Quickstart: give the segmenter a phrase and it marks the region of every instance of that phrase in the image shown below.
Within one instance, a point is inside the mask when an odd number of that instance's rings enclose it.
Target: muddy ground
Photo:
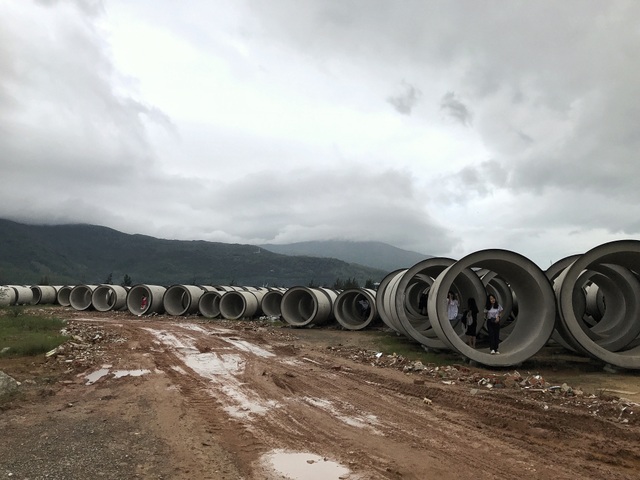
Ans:
[[[19,391],[0,405],[0,478],[34,479],[139,478],[162,479],[461,479],[564,479],[575,478],[640,479],[640,378],[635,372],[609,372],[587,360],[545,351],[519,369],[490,370],[455,362],[449,365],[422,364],[378,352],[380,336],[393,335],[383,331],[351,332],[328,328],[293,329],[265,322],[203,321],[202,317],[134,317],[127,313],[75,312],[64,308],[55,314],[69,319],[70,341],[49,356],[30,360],[0,359],[0,369],[21,382]]]

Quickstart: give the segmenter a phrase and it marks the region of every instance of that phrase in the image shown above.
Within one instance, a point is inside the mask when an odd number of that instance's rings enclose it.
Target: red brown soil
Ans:
[[[340,479],[541,479],[640,479],[638,377],[633,373],[586,373],[577,367],[542,372],[544,377],[576,387],[579,379],[584,394],[568,396],[540,388],[525,389],[505,383],[507,388],[487,388],[510,372],[460,366],[406,372],[376,358],[369,333],[321,329],[296,330],[259,322],[206,322],[199,318],[154,317],[141,319],[124,313],[64,312],[76,337],[56,355],[35,360],[0,359],[0,369],[22,383],[19,394],[0,408],[0,478],[71,478],[256,479],[287,478],[266,468],[262,456],[277,449],[309,453],[311,458],[325,458],[347,467],[351,472]],[[111,373],[90,384],[87,375],[105,366],[114,371],[149,370],[145,375],[116,377]],[[601,393],[600,387],[625,394],[627,400]]]

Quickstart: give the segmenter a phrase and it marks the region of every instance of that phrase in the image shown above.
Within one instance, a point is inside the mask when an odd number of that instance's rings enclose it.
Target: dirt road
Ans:
[[[640,478],[640,420],[640,407],[632,400],[575,392],[565,395],[540,388],[524,388],[494,379],[504,377],[504,371],[488,371],[461,365],[447,369],[393,368],[379,355],[353,343],[354,335],[340,347],[336,336],[354,332],[301,331],[252,322],[204,322],[197,319],[139,318],[130,315],[86,313],[75,317],[69,329],[74,341],[46,360],[25,364],[8,360],[0,361],[0,369],[22,382],[22,393],[0,411],[0,478],[36,479],[135,478],[191,479],[443,479]]]

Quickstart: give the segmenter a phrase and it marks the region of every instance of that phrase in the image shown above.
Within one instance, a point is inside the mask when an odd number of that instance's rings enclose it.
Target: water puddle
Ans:
[[[146,369],[138,369],[136,370],[121,370],[113,372],[114,378],[119,378],[127,376],[136,377],[137,377],[150,373],[150,370]]]
[[[255,355],[260,357],[267,358],[275,356],[275,354],[259,347],[243,340],[226,338],[223,338],[223,340],[231,344],[237,348],[241,350]]]
[[[246,361],[242,356],[236,353],[206,352],[200,352],[195,346],[196,340],[186,335],[177,335],[173,333],[144,328],[150,333],[163,345],[171,347],[188,368],[201,377],[210,380],[214,387],[207,390],[208,394],[220,400],[225,411],[230,415],[237,418],[248,418],[252,414],[263,415],[272,408],[278,408],[279,404],[275,401],[261,398],[259,394],[248,389],[244,385],[237,377],[244,372]],[[239,350],[262,357],[275,355],[247,342],[236,340],[229,342]],[[178,366],[171,366],[173,370],[182,374],[187,374],[186,370]]]
[[[102,378],[103,377],[109,374],[109,368],[102,368],[85,376],[86,381],[84,385],[90,385],[96,382]]]
[[[288,480],[343,480],[351,478],[349,469],[335,462],[311,453],[289,452],[281,450],[276,450],[263,456],[263,462],[269,467],[277,472],[277,474]]]
[[[84,385],[90,385],[96,382],[102,378],[110,374],[111,369],[113,365],[103,365],[100,369],[85,376],[86,381]],[[119,378],[127,376],[138,377],[150,373],[150,370],[144,369],[137,369],[135,370],[118,370],[113,372],[112,374],[115,378]]]
[[[303,397],[303,401],[311,405],[324,410],[331,414],[331,416],[350,426],[367,430],[376,435],[382,435],[382,432],[377,429],[374,425],[380,425],[376,415],[355,413],[351,415],[345,414],[344,411],[348,411],[352,412],[356,409],[351,405],[347,403],[337,406],[332,402],[328,400],[310,397]]]

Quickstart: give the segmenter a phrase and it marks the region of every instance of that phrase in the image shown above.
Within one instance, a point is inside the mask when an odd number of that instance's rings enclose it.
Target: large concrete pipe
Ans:
[[[16,292],[12,287],[8,286],[0,286],[0,306],[7,306],[14,305],[16,302],[17,296]]]
[[[333,308],[333,314],[340,325],[349,330],[361,330],[367,327],[374,319],[379,318],[376,307],[376,293],[373,289],[359,288],[352,288],[343,291],[337,295]]]
[[[616,265],[630,270],[635,273],[640,272],[640,242],[633,240],[623,240],[603,244],[592,249],[584,254],[570,266],[566,269],[558,297],[558,303],[561,321],[565,329],[579,346],[581,351],[592,357],[608,364],[631,369],[640,369],[640,345],[636,344],[630,348],[615,351],[611,351],[598,344],[584,331],[582,323],[578,318],[574,306],[574,292],[577,283],[583,271],[588,270],[598,271],[601,265]],[[629,298],[625,297],[625,308],[629,317],[635,322],[640,322],[640,298]],[[606,299],[606,308],[617,308]]]
[[[585,287],[587,304],[587,314],[593,319],[595,323],[599,322],[603,317],[605,310],[604,294],[600,289],[599,285],[592,283]]]
[[[337,296],[336,292],[328,289],[297,286],[288,289],[283,296],[281,304],[282,318],[290,325],[297,327],[312,325],[321,325],[327,323],[332,317],[332,309],[334,300]]]
[[[93,291],[98,287],[95,285],[77,285],[70,291],[69,298],[70,306],[76,310],[83,311],[89,309],[92,305],[92,297]]]
[[[65,307],[70,307],[70,294],[74,286],[63,286],[58,289],[57,294],[57,303]]]
[[[219,306],[221,316],[226,319],[235,320],[242,318],[252,318],[257,315],[260,309],[260,302],[265,292],[257,291],[232,291],[224,293],[221,298]]]
[[[198,304],[198,309],[201,315],[211,319],[220,317],[220,300],[222,296],[226,292],[215,290],[204,292],[200,298]]]
[[[394,305],[397,317],[409,336],[428,348],[439,349],[450,348],[438,335],[435,329],[428,310],[426,315],[412,315],[407,305],[412,304],[417,305],[419,301],[416,290],[408,287],[414,282],[419,281],[430,285],[428,292],[428,298],[434,295],[433,282],[436,277],[447,268],[456,263],[452,258],[434,257],[419,262],[406,271],[398,283]],[[477,303],[479,298],[484,298],[485,294],[484,286],[478,276],[471,270],[463,270],[457,278],[449,284],[449,288],[439,300],[446,306],[447,291],[453,291],[459,300],[459,310],[461,314],[466,307],[468,298],[473,297]],[[461,323],[457,319],[452,323],[447,320],[450,327],[456,331],[458,335],[464,335],[464,329]],[[415,298],[408,298],[407,293],[413,293]]]
[[[287,289],[272,289],[266,292],[262,298],[261,305],[261,309],[264,315],[271,317],[281,317],[281,306],[282,298]]]
[[[199,302],[200,298],[206,292],[202,288],[192,285],[174,285],[166,290],[163,299],[163,305],[167,314],[176,316],[194,314],[198,313]]]
[[[401,269],[389,273],[382,280],[378,288],[376,298],[376,308],[384,324],[396,332],[405,336],[411,338],[409,334],[401,324],[396,312],[395,303],[395,299],[397,290],[397,286],[407,269]]]
[[[578,259],[581,255],[572,255],[563,258],[552,264],[545,272],[545,274],[550,281],[556,295],[559,295],[559,278],[564,275],[566,269]],[[550,344],[554,342],[562,346],[569,351],[576,352],[578,347],[571,338],[566,340],[564,339],[570,335],[560,331],[565,329],[562,325],[559,312],[559,309],[556,309],[556,317],[555,328],[550,340]]]
[[[626,268],[615,265],[606,265],[600,264],[582,273],[577,282],[578,286],[584,276],[591,282],[597,283],[611,307],[605,309],[600,321],[594,324],[589,324],[586,320],[588,316],[586,287],[582,288],[585,304],[582,316],[576,316],[583,324],[583,329],[587,335],[599,345],[611,351],[617,351],[626,347],[637,338],[640,333],[640,322],[633,314],[633,309],[627,308],[628,303],[640,298],[640,282],[634,273]]]
[[[94,308],[98,311],[103,312],[115,310],[122,310],[126,307],[127,289],[119,285],[102,284],[96,287],[92,294],[91,301]]]
[[[36,305],[39,304],[51,304],[56,303],[57,294],[55,287],[47,285],[35,285],[30,287],[32,291],[33,295],[32,304]]]
[[[548,279],[539,267],[522,255],[507,250],[491,249],[470,254],[446,269],[434,280],[428,300],[428,309],[433,327],[442,341],[463,355],[482,364],[493,366],[507,366],[516,365],[530,358],[544,346],[553,332],[556,315],[556,310],[554,292]],[[518,321],[510,335],[502,341],[500,348],[501,355],[491,355],[488,349],[474,349],[464,342],[448,321],[446,304],[441,300],[451,288],[454,281],[467,269],[485,268],[496,273],[507,282],[518,299]],[[481,311],[485,302],[483,298],[476,300]]]
[[[160,314],[164,312],[163,303],[163,297],[166,291],[166,287],[155,285],[140,284],[132,287],[128,292],[126,304],[127,308],[131,314],[139,316],[153,313]]]

